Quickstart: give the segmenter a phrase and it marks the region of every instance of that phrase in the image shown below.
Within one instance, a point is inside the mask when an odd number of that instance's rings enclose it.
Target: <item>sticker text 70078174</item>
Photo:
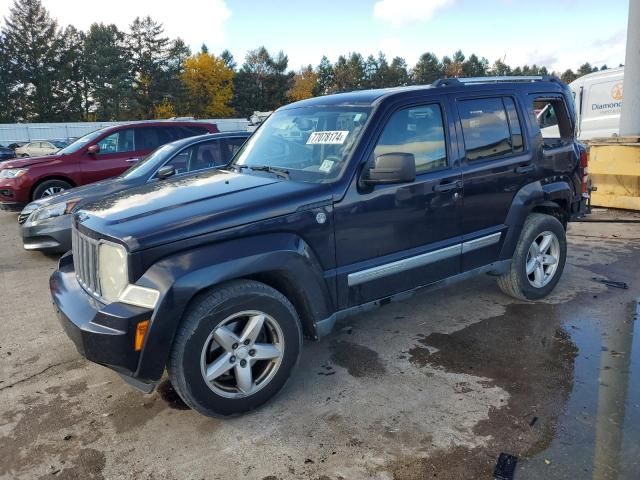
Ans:
[[[344,143],[350,131],[318,131],[312,133],[307,140],[306,144],[334,144],[339,145]]]

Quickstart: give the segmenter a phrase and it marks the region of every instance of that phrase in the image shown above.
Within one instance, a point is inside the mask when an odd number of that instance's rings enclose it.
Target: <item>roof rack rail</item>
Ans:
[[[525,82],[547,81],[561,83],[561,80],[552,75],[539,75],[537,76],[495,76],[475,77],[449,78],[439,79],[430,84],[435,87],[471,84],[490,83]]]

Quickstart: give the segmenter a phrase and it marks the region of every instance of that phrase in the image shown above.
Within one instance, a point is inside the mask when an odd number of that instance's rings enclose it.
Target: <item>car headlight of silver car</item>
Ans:
[[[110,243],[101,243],[99,247],[98,258],[98,275],[100,283],[102,297],[109,303],[117,301],[146,308],[154,309],[159,298],[159,291],[152,289],[128,283],[127,250],[122,246]]]
[[[7,179],[16,178],[26,173],[28,169],[2,169],[4,170],[0,170],[0,178]]]
[[[28,221],[31,223],[36,223],[50,218],[55,217],[61,216],[67,213],[67,203],[52,204],[54,205],[40,207],[35,209],[30,215]],[[23,212],[26,213],[26,207]]]

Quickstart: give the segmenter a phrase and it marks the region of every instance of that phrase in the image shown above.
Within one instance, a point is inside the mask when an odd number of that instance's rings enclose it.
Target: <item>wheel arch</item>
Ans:
[[[56,180],[63,181],[71,185],[72,188],[78,185],[70,178],[66,176],[62,175],[53,175],[51,176],[47,176],[39,179],[32,184],[29,194],[30,201],[33,201],[33,196],[36,189],[43,183],[49,181]]]
[[[512,257],[526,220],[530,213],[541,213],[553,216],[561,222],[565,229],[570,216],[571,202],[574,194],[569,183],[564,180],[544,183],[539,181],[528,184],[521,188],[515,195],[505,221],[508,229],[502,248],[499,259],[506,260]]]
[[[312,338],[316,337],[316,324],[333,313],[334,305],[320,264],[307,243],[301,238],[292,234],[270,234],[222,242],[185,251],[166,257],[154,264],[136,283],[159,289],[161,293],[161,300],[153,316],[135,377],[157,379],[162,375],[176,333],[191,302],[196,298],[229,281],[243,279],[259,281],[282,293],[292,303],[300,318],[304,334]]]

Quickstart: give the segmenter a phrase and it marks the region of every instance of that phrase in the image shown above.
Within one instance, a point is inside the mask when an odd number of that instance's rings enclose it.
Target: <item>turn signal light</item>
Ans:
[[[134,350],[137,352],[141,351],[144,341],[149,325],[149,320],[145,320],[138,323],[136,327],[134,347]]]

